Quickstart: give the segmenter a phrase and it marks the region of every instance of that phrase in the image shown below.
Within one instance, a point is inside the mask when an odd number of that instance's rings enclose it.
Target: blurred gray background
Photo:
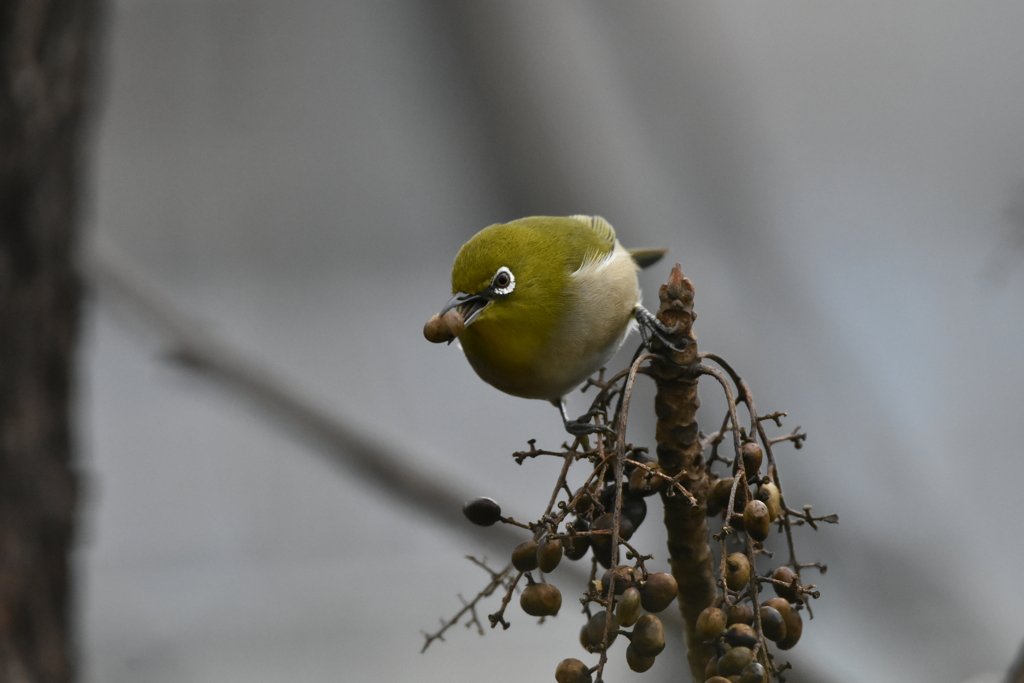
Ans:
[[[533,214],[601,214],[629,247],[670,247],[669,259],[643,275],[649,307],[674,261],[695,282],[700,346],[724,354],[749,380],[762,411],[784,410],[811,434],[804,450],[781,449],[780,464],[790,503],[840,514],[840,526],[797,533],[802,560],[828,563],[815,613],[795,651],[796,681],[997,681],[1024,639],[1020,500],[1024,469],[1018,430],[1024,398],[1024,4],[1013,2],[720,3],[366,0],[119,0],[109,8],[101,112],[95,125],[87,250],[117,249],[169,301],[312,401],[384,440],[459,491],[495,496],[518,519],[542,511],[557,462],[514,463],[509,454],[532,437],[553,448],[564,438],[551,406],[505,396],[477,379],[457,348],[426,344],[420,327],[448,299],[450,264],[459,246],[484,225]],[[91,682],[551,681],[558,660],[583,655],[575,637],[582,619],[569,609],[540,627],[512,606],[510,630],[479,636],[460,627],[421,656],[422,635],[487,581],[463,556],[498,554],[327,462],[296,432],[211,380],[165,362],[166,340],[115,293],[100,286],[88,302],[79,419],[89,491],[78,563],[84,680]],[[643,677],[627,671],[619,651],[607,680],[680,681],[679,658],[667,654]],[[643,443],[653,431],[650,386],[636,398],[630,434]],[[637,538],[664,565],[664,545],[655,512]],[[712,432],[723,405],[709,384],[701,420]]]

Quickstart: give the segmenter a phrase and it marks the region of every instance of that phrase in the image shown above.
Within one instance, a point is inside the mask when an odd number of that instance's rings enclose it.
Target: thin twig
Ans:
[[[491,575],[491,579],[487,586],[470,602],[463,600],[464,606],[450,620],[442,620],[442,626],[438,631],[431,634],[424,633],[425,641],[421,653],[425,652],[435,640],[445,641],[443,636],[445,632],[458,623],[467,612],[472,615],[466,626],[476,625],[479,633],[483,635],[484,631],[479,621],[476,611],[477,603],[484,598],[489,597],[498,587],[502,585],[512,568],[511,564],[507,565],[504,569],[499,572],[493,571],[483,562],[471,556],[467,556],[467,559],[481,567]]]
[[[739,423],[735,410],[735,402],[733,392],[724,375],[718,370],[709,366],[703,365],[698,365],[696,371],[700,374],[705,374],[715,377],[720,383],[727,398],[731,420],[733,425],[732,433],[733,434],[735,457],[741,463],[742,459],[740,450],[741,446],[739,430],[737,427]]]

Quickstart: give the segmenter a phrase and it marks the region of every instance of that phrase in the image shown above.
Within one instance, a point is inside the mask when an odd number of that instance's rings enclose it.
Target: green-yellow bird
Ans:
[[[563,398],[604,365],[622,344],[636,322],[657,326],[657,322],[642,306],[637,271],[657,261],[666,250],[625,250],[616,238],[614,228],[602,217],[577,215],[566,217],[535,216],[485,227],[461,248],[452,267],[452,299],[423,328],[428,341],[453,341],[457,336],[469,363],[482,379],[503,392],[519,397],[548,400],[559,408],[568,429],[575,433],[590,431],[585,425],[565,419]]]

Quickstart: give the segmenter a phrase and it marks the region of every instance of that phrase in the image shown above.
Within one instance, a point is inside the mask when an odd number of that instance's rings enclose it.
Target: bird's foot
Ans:
[[[592,422],[593,418],[602,411],[594,409],[574,420],[570,420],[566,415],[564,402],[560,399],[555,399],[550,402],[557,407],[563,420],[564,427],[569,434],[577,438],[585,438],[587,434],[602,433],[614,434],[616,432],[606,425],[597,424]]]
[[[564,427],[569,434],[577,438],[596,433],[609,434],[616,434],[615,430],[606,425],[594,423],[590,421],[593,416],[588,413],[574,420],[564,419]]]
[[[669,339],[668,335],[676,333],[679,329],[679,323],[672,327],[668,327],[661,322],[655,315],[642,306],[638,305],[634,310],[634,316],[638,323],[644,346],[649,347],[652,337],[656,338],[672,351],[683,353],[684,350],[674,345]]]

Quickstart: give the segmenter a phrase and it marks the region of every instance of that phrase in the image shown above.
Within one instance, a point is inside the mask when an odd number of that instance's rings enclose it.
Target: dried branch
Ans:
[[[802,512],[790,509],[786,510],[787,516],[793,519],[793,524],[798,526],[805,523],[815,530],[818,530],[817,522],[823,522],[831,524],[838,524],[838,514],[832,514],[816,517],[811,515],[811,505],[805,505]]]
[[[516,574],[515,578],[510,581],[506,584],[506,591],[503,597],[501,605],[498,611],[488,615],[491,628],[493,628],[500,623],[503,629],[507,629],[511,626],[504,618],[504,612],[511,600],[511,598],[519,581],[525,573],[521,571]]]
[[[467,602],[459,596],[463,603],[463,607],[451,618],[447,620],[442,620],[440,629],[432,633],[423,632],[425,640],[421,653],[425,652],[435,640],[444,641],[443,635],[449,629],[461,621],[462,617],[468,613],[470,617],[465,624],[467,628],[475,625],[479,634],[483,635],[484,631],[477,614],[476,607],[479,601],[493,594],[498,587],[503,585],[512,568],[511,564],[507,565],[502,571],[496,572],[488,567],[486,563],[471,556],[466,556],[468,560],[481,567],[490,574],[490,581],[485,588],[480,591],[472,601]]]
[[[652,341],[652,350],[664,355],[652,361],[649,373],[657,385],[655,410],[658,420],[656,429],[657,453],[662,470],[672,477],[685,473],[680,481],[697,502],[696,507],[684,498],[662,494],[672,573],[679,586],[679,602],[686,629],[689,666],[695,680],[702,680],[706,663],[714,653],[696,633],[696,620],[701,611],[712,604],[716,594],[713,560],[708,538],[706,504],[710,483],[703,456],[695,414],[698,406],[696,367],[699,363],[696,340],[692,330],[694,288],[677,265],[672,271],[668,284],[661,287],[659,294],[661,302],[658,319],[669,328],[678,325],[677,331],[668,338],[681,352],[668,349],[658,340]]]

